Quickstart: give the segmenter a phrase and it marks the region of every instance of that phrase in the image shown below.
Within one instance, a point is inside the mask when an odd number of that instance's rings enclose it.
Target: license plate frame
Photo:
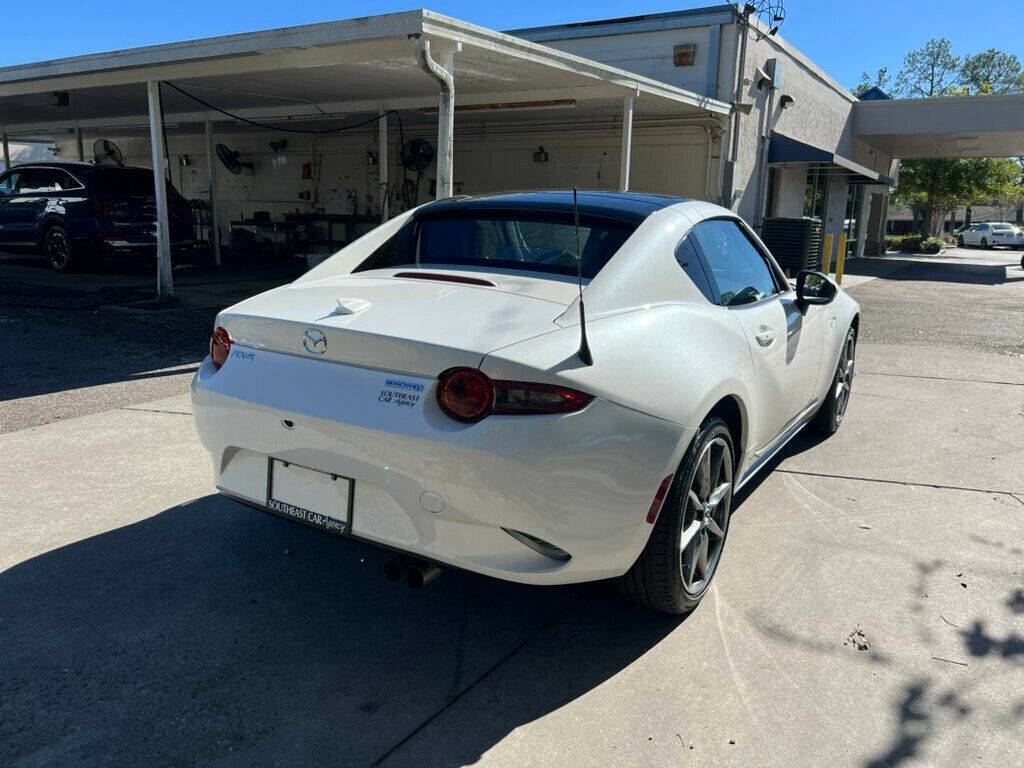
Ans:
[[[267,486],[265,509],[272,514],[335,535],[349,534],[352,528],[352,514],[354,498],[354,480],[336,473],[268,456],[267,469]],[[320,485],[305,492],[297,492],[295,484],[305,481]],[[288,498],[275,498],[275,477],[277,481],[277,494]],[[334,501],[339,501],[339,509],[331,508]],[[345,487],[332,487],[337,483],[345,483]],[[328,489],[332,489],[337,498],[332,499],[332,495]]]

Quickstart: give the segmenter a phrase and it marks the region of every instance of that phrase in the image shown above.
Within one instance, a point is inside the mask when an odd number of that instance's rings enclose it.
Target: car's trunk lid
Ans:
[[[476,367],[487,352],[558,329],[553,320],[563,313],[578,289],[572,282],[488,273],[427,269],[421,270],[385,270],[288,285],[248,300],[221,313],[219,320],[238,345],[411,374],[433,376],[452,366]]]

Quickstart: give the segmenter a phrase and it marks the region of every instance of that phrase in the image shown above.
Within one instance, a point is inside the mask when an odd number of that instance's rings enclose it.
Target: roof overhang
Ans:
[[[820,149],[788,137],[773,131],[769,147],[768,160],[769,165],[805,164],[835,168],[846,177],[847,182],[853,184],[892,184],[893,180],[873,170],[839,154]]]
[[[438,105],[437,83],[417,65],[414,38],[430,39],[435,55],[462,45],[455,59],[456,106],[471,107],[460,115],[489,115],[496,121],[600,118],[621,115],[623,96],[634,93],[636,118],[703,118],[728,115],[729,106],[723,102],[548,47],[426,11],[415,11],[148,47],[0,68],[0,124],[12,135],[34,136],[80,128],[97,130],[146,125],[146,82],[172,81],[221,108],[251,119],[288,121],[293,127],[303,122],[344,121],[346,116],[385,109],[420,110]],[[165,88],[164,111],[168,124],[201,122],[207,119],[226,120],[178,93]],[[67,106],[58,106],[53,92],[70,91]]]
[[[1024,155],[1024,95],[983,95],[952,98],[884,100],[858,102],[853,108],[853,135],[888,155],[904,159],[918,157],[1012,157]]]

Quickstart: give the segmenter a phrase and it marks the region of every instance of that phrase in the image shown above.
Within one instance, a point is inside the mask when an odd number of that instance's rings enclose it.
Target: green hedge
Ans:
[[[926,237],[920,234],[913,234],[904,236],[889,236],[885,238],[887,250],[891,250],[909,253],[939,254],[947,244],[941,237]]]

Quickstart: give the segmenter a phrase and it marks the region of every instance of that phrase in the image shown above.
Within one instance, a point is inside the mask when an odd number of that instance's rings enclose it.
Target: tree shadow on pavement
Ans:
[[[30,558],[0,574],[0,764],[63,765],[368,765],[380,762],[413,735],[427,765],[444,766],[472,763],[516,727],[554,711],[623,670],[680,625],[681,618],[651,612],[622,601],[603,586],[531,588],[449,570],[428,588],[416,591],[381,578],[382,551],[352,539],[336,538],[262,514],[212,495],[167,510],[139,522]],[[501,701],[462,729],[458,741],[431,737],[428,726],[483,679],[493,682],[513,658],[517,673],[488,688]]]

